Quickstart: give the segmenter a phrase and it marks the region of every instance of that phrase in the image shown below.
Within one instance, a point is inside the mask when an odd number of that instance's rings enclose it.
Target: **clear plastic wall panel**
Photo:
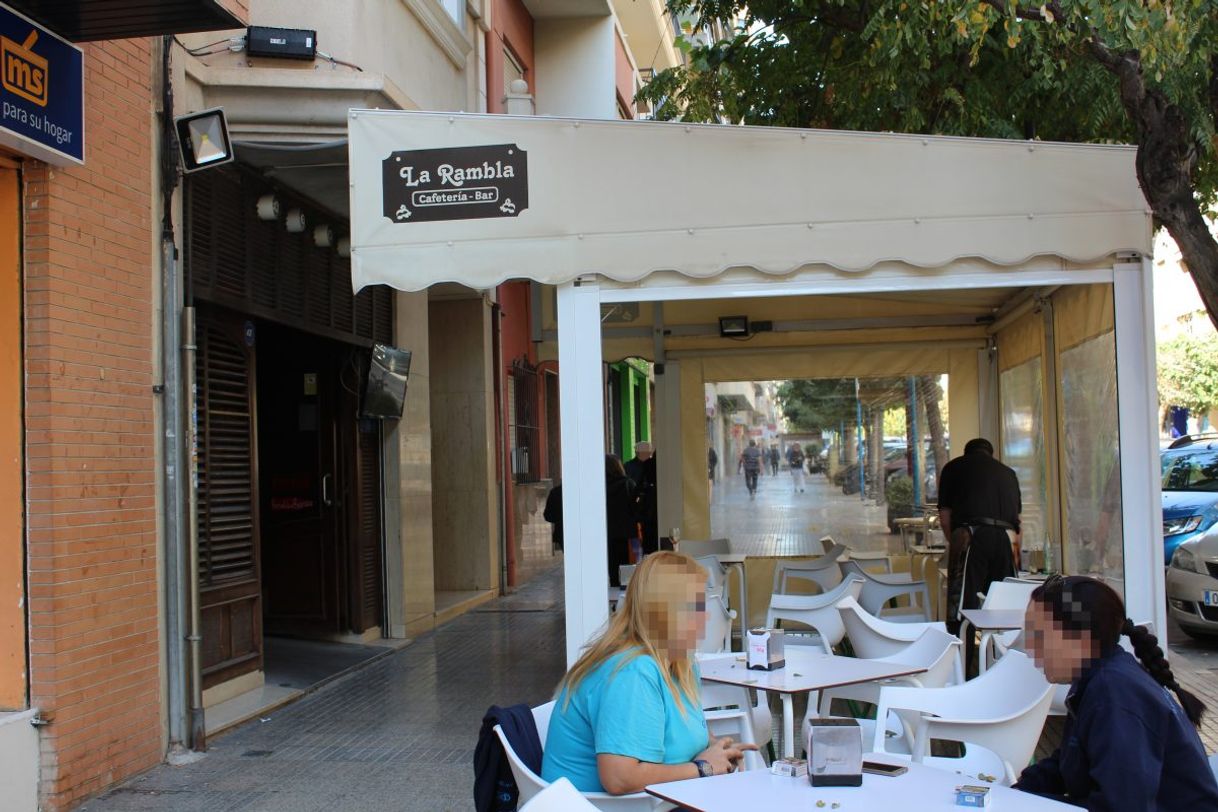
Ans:
[[[1000,377],[1002,420],[1001,460],[1016,472],[1020,483],[1022,502],[1022,548],[1025,568],[1051,565],[1060,560],[1060,552],[1048,537],[1046,515],[1047,492],[1045,470],[1045,453],[1043,425],[1042,368],[1041,359],[1037,357],[1004,371]]]
[[[1059,358],[1061,382],[1065,504],[1065,539],[1066,572],[1101,577],[1123,594],[1124,573],[1114,333],[1108,332],[1062,352]]]

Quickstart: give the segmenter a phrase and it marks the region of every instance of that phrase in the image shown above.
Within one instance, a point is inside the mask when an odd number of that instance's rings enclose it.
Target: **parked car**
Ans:
[[[1163,533],[1165,545],[1165,560],[1170,562],[1175,551],[1180,545],[1205,533],[1218,522],[1218,434],[1181,437],[1161,452]]]
[[[1166,589],[1170,614],[1188,635],[1200,638],[1218,637],[1218,527],[1213,527],[1202,535],[1177,545],[1167,570]]]

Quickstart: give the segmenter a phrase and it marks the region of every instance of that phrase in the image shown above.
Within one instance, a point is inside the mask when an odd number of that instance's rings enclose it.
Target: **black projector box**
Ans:
[[[273,57],[311,60],[315,58],[317,41],[316,30],[293,29],[261,26],[251,26],[247,28],[246,51],[250,57]]]

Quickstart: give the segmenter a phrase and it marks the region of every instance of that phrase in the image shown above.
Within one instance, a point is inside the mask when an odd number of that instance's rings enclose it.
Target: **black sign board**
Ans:
[[[383,161],[383,215],[395,223],[426,222],[515,216],[528,207],[527,153],[513,144],[394,152]]]

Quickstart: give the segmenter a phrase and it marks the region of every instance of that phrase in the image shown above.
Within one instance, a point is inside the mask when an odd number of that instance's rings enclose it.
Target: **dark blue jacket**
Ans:
[[[474,755],[474,799],[477,812],[513,812],[517,807],[519,792],[506,754],[494,730],[495,725],[500,725],[515,752],[529,769],[540,776],[543,750],[532,712],[528,705],[518,704],[505,708],[491,706],[484,717]]]
[[[1015,786],[1022,790],[1050,796],[1098,812],[1194,812],[1218,810],[1218,787],[1197,732],[1174,697],[1158,684],[1131,654],[1119,647],[1100,659],[1072,684],[1066,703],[1069,712],[1061,747],[1051,756],[1026,769]]]

